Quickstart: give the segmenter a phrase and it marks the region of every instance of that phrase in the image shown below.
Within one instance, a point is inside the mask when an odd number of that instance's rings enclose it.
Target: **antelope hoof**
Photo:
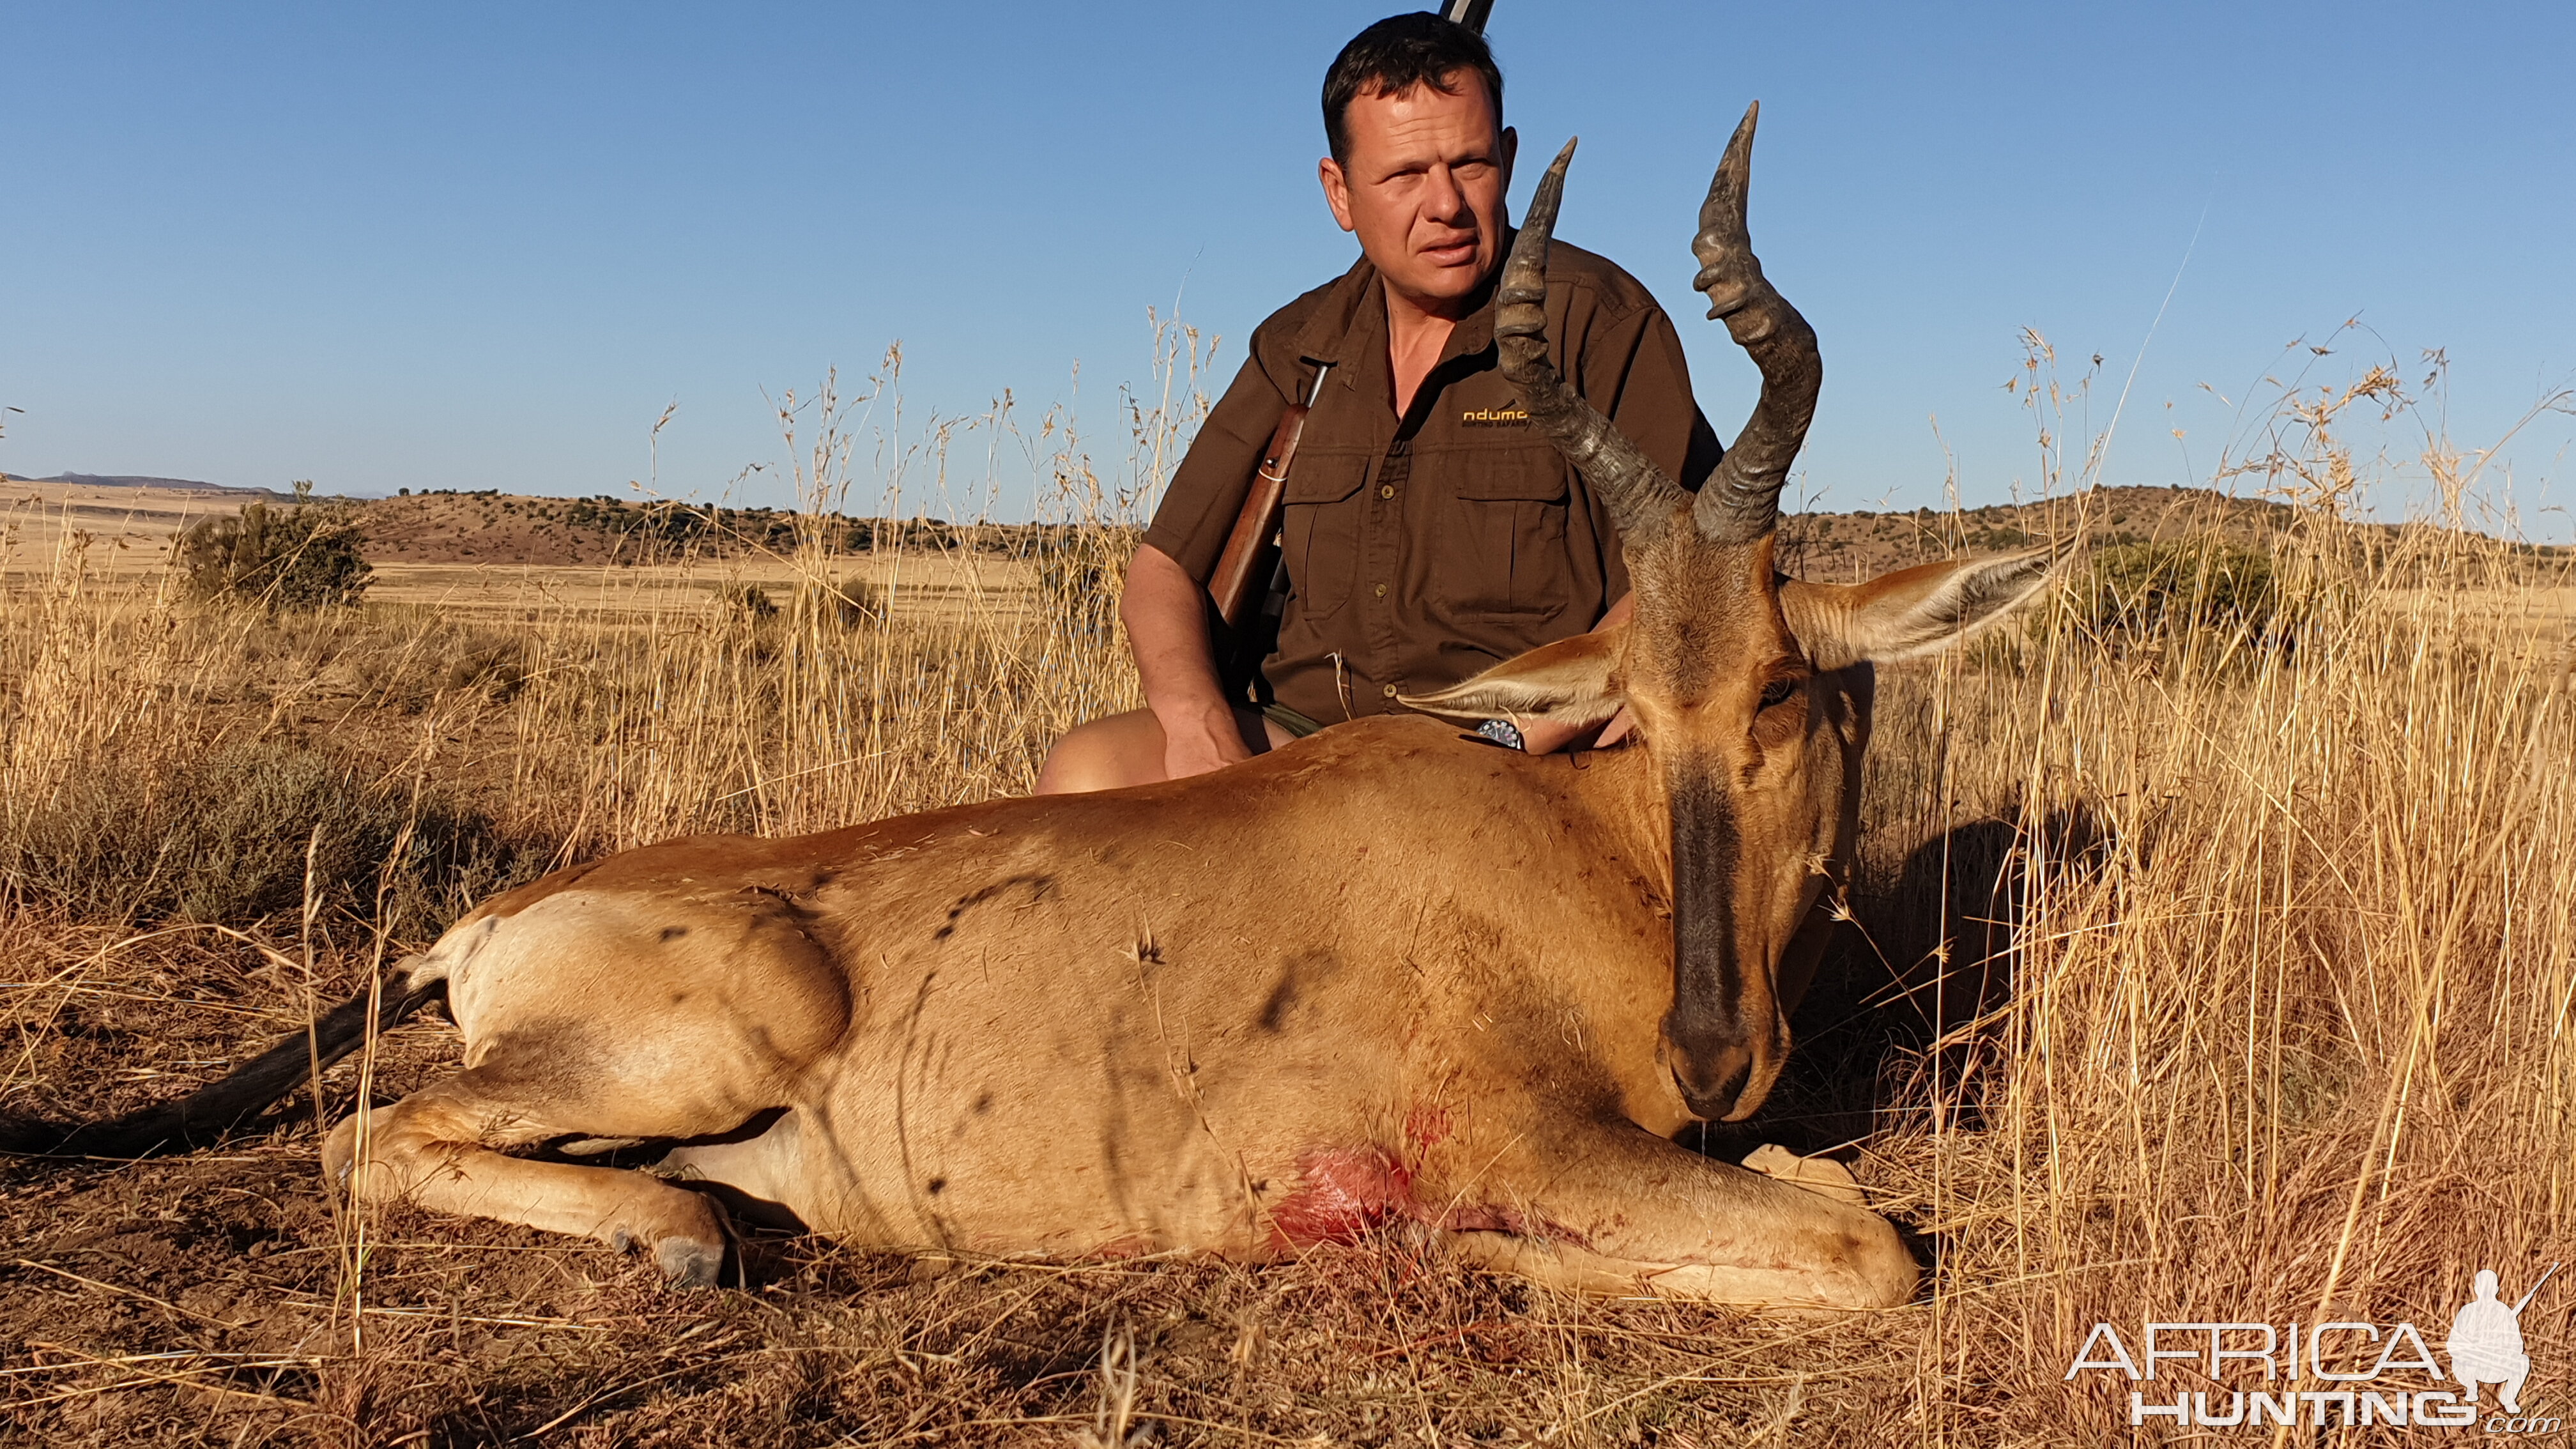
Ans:
[[[659,1240],[654,1246],[653,1256],[668,1285],[674,1288],[710,1288],[718,1286],[725,1256],[724,1245],[720,1239],[712,1244],[683,1237],[670,1237]]]
[[[1777,1144],[1763,1144],[1743,1160],[1742,1166],[1856,1208],[1867,1208],[1866,1197],[1853,1174],[1839,1162],[1824,1157],[1802,1157]]]

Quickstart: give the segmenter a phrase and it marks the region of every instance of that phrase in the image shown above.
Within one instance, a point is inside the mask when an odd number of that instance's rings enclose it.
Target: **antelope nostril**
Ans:
[[[1705,1060],[1693,1055],[1677,1055],[1673,1067],[1675,1080],[1693,1116],[1708,1121],[1731,1120],[1750,1078],[1753,1061],[1752,1051],[1743,1047],[1730,1047],[1708,1054]]]

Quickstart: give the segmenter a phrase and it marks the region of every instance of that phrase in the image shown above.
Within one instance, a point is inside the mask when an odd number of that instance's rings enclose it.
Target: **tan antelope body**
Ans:
[[[1916,1267],[1893,1230],[1849,1189],[1819,1190],[1702,1157],[1668,1140],[1691,1121],[1749,1116],[1772,1084],[1853,843],[1874,660],[1937,649],[2031,595],[2046,572],[2040,557],[1930,564],[1858,586],[1784,581],[1771,565],[1777,494],[1816,394],[1813,335],[1762,278],[1743,233],[1752,115],[1745,118],[1703,214],[1701,287],[1765,372],[1762,404],[1696,497],[1668,481],[1559,381],[1540,336],[1544,261],[1567,155],[1542,184],[1500,283],[1497,330],[1506,375],[1618,516],[1637,596],[1632,624],[1542,648],[1413,704],[1442,714],[1597,720],[1628,704],[1641,744],[1582,756],[1528,757],[1419,715],[1347,724],[1216,774],[1106,794],[997,801],[784,841],[725,836],[664,843],[563,872],[485,904],[406,966],[413,997],[442,981],[466,1046],[463,1072],[340,1125],[325,1161],[358,1192],[650,1248],[675,1279],[713,1281],[726,1244],[708,1188],[858,1245],[1057,1257],[1195,1250],[1255,1258],[1398,1225],[1444,1234],[1478,1260],[1580,1287],[1760,1303],[1884,1306],[1910,1294]],[[574,1138],[678,1142],[656,1173],[510,1153]]]
[[[703,838],[636,850],[498,898],[413,963],[414,979],[444,975],[468,1070],[374,1115],[369,1153],[388,1175],[366,1185],[437,1207],[656,1246],[675,1272],[710,1273],[724,1245],[706,1198],[635,1172],[515,1159],[492,1149],[569,1137],[694,1139],[787,1110],[745,1141],[681,1148],[670,1164],[785,1209],[810,1228],[857,1244],[1055,1257],[1197,1249],[1254,1257],[1398,1223],[1512,1234],[1716,1297],[1875,1303],[1906,1292],[1913,1265],[1879,1218],[1664,1141],[1693,1119],[1657,1049],[1658,1023],[1671,994],[1671,934],[1652,760],[1643,750],[1537,758],[1489,746],[1429,719],[1396,717],[1334,730],[1224,773],[1114,794],[995,802],[794,840]],[[332,1140],[335,1167],[353,1154],[354,1123]]]

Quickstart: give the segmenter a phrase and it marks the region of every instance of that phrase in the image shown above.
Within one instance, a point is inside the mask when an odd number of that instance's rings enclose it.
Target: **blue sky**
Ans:
[[[1378,2],[1279,5],[699,6],[0,5],[0,404],[13,405],[0,470],[144,473],[369,494],[439,486],[588,495],[647,476],[653,420],[677,402],[657,455],[663,492],[709,494],[782,452],[767,396],[871,371],[889,342],[904,343],[906,418],[978,414],[1007,387],[1025,420],[1069,402],[1106,461],[1117,449],[1116,386],[1149,377],[1148,305],[1221,335],[1227,375],[1255,322],[1353,256],[1316,194],[1320,72]],[[2150,334],[2105,477],[2149,484],[2203,479],[2265,376],[2297,365],[2328,381],[2392,354],[2415,382],[2427,347],[2450,358],[2449,429],[2464,444],[2491,440],[2576,371],[2576,6],[1584,4],[1499,0],[1492,32],[1508,78],[1508,113],[1537,159],[1582,134],[1562,234],[1622,261],[1680,317],[1704,403],[1723,435],[1739,425],[1754,378],[1689,292],[1688,234],[1711,164],[1747,99],[1763,100],[1753,232],[1771,275],[1819,328],[1829,371],[1803,486],[1833,507],[1938,504],[1951,459],[1971,505],[2037,487],[2033,420],[2004,389],[2032,326],[2079,372],[2105,356],[2089,428],[2098,429]],[[2530,532],[2565,537],[2549,488],[2576,428],[2544,418],[2507,455]],[[2360,317],[2329,357],[2283,350]],[[2413,434],[2364,430],[2362,443],[2412,454]],[[1026,508],[1025,482],[1005,463],[1003,512]],[[773,472],[743,485],[751,501],[785,501]]]

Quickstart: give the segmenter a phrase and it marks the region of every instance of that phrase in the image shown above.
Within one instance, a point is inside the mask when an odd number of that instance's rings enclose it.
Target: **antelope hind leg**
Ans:
[[[484,1217],[600,1240],[617,1249],[648,1249],[665,1276],[679,1286],[713,1286],[725,1257],[726,1240],[719,1211],[710,1199],[633,1170],[533,1161],[508,1156],[500,1150],[593,1130],[587,1124],[551,1120],[542,1104],[472,1069],[388,1106],[346,1119],[333,1131],[324,1149],[325,1172],[333,1185],[348,1184],[362,1203],[406,1200],[432,1210]],[[362,1117],[365,1124],[365,1161],[357,1161]]]
[[[1472,1195],[1513,1204],[1521,1221],[1544,1227],[1530,1233],[1459,1232],[1449,1235],[1464,1256],[1481,1265],[1575,1291],[1609,1295],[1645,1294],[1769,1307],[1877,1308],[1903,1303],[1913,1292],[1918,1268],[1888,1221],[1844,1199],[1836,1185],[1858,1194],[1835,1163],[1813,1186],[1701,1157],[1631,1124],[1555,1133],[1559,1141],[1498,1160]],[[1817,1164],[1780,1151],[1805,1177]]]
[[[367,1202],[402,1198],[436,1210],[489,1217],[649,1250],[667,1275],[684,1285],[715,1282],[726,1250],[719,1211],[709,1198],[636,1171],[515,1159],[498,1150],[565,1137],[691,1139],[732,1132],[762,1112],[795,1105],[804,1071],[842,1035],[850,1019],[848,983],[775,892],[718,890],[683,903],[575,888],[455,929],[431,952],[449,974],[450,1006],[466,1039],[466,1071],[367,1115],[363,1162],[358,1117],[341,1124],[325,1148],[326,1171]]]

